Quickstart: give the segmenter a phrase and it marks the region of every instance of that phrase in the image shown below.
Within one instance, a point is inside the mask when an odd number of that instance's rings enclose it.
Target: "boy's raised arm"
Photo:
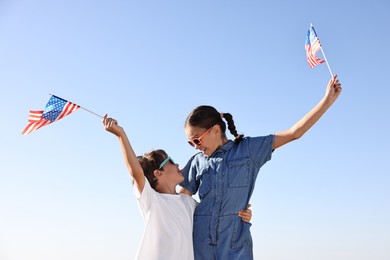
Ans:
[[[111,133],[117,136],[120,143],[121,148],[125,163],[128,169],[131,176],[133,177],[136,187],[140,193],[142,192],[144,187],[145,181],[144,173],[142,168],[133,150],[129,140],[124,130],[118,123],[115,119],[108,118],[106,113],[103,119],[103,124],[106,130]]]

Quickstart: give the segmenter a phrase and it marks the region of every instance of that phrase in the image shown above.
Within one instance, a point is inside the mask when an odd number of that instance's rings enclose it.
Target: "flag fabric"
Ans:
[[[21,134],[26,135],[38,129],[55,121],[57,121],[77,110],[80,106],[63,99],[56,96],[52,95],[47,104],[44,110],[30,110],[28,118],[28,124]]]
[[[305,47],[306,52],[307,60],[309,64],[310,68],[314,68],[317,65],[324,62],[325,61],[315,56],[321,47],[321,45],[313,26],[310,26],[310,27],[307,33]]]

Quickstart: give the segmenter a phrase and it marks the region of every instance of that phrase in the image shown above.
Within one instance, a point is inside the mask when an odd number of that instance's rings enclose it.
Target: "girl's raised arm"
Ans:
[[[336,74],[329,82],[327,86],[326,93],[322,100],[307,114],[294,125],[290,129],[276,133],[272,149],[278,148],[294,140],[298,139],[304,135],[321,117],[335,101],[339,96],[342,89]]]

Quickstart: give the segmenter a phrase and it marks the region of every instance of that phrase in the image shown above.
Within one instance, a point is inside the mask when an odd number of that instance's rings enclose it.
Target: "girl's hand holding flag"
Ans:
[[[337,75],[334,75],[329,82],[327,87],[325,97],[332,105],[337,98],[338,98],[341,93],[342,89],[341,84],[339,81],[337,77]]]

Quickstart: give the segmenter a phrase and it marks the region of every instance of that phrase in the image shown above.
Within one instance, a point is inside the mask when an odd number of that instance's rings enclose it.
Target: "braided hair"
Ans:
[[[195,108],[188,116],[185,122],[185,127],[189,126],[194,127],[198,127],[206,129],[210,128],[215,125],[219,125],[224,136],[226,136],[226,123],[222,120],[225,119],[226,121],[230,132],[235,138],[234,143],[238,144],[242,140],[244,136],[243,134],[238,134],[236,127],[234,123],[233,116],[229,113],[221,113],[217,111],[213,106],[202,105]]]

